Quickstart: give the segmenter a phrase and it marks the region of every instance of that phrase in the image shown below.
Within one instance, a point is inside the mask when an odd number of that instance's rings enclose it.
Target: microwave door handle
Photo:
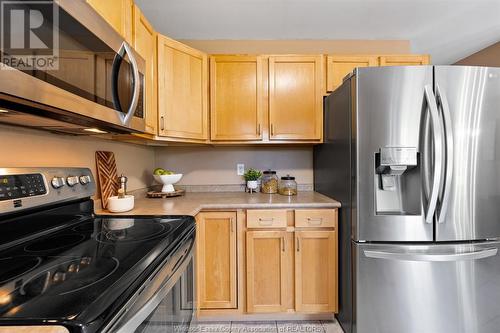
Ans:
[[[436,210],[438,198],[439,197],[443,166],[443,129],[438,112],[437,103],[431,87],[429,84],[424,87],[424,92],[427,108],[430,112],[434,144],[434,156],[435,156],[433,168],[433,178],[429,201],[428,202],[425,213],[425,222],[431,224],[433,220]]]
[[[118,81],[119,71],[124,54],[124,49],[123,44],[119,51],[115,54],[112,65],[111,74],[111,87],[112,101],[115,108],[119,116],[121,121],[123,122],[123,109],[120,102],[118,86]]]
[[[441,205],[438,214],[438,223],[444,223],[445,220],[450,198],[451,187],[453,176],[453,170],[454,148],[452,125],[449,105],[446,96],[441,90],[440,86],[436,83],[436,97],[438,102],[442,109],[443,115],[445,137],[444,138],[446,152],[445,153],[446,157],[445,162],[445,174],[442,195]]]
[[[131,102],[128,110],[123,120],[123,125],[128,125],[130,122],[136,110],[138,104],[141,86],[140,81],[140,76],[138,67],[137,62],[131,49],[127,42],[123,42],[124,48],[129,57],[131,63],[133,74],[133,93]]]
[[[125,42],[123,42],[113,61],[112,72],[112,92],[113,102],[117,111],[122,124],[127,125],[129,124],[134,114],[136,108],[137,108],[140,91],[140,77],[137,62],[129,45]],[[133,75],[132,79],[133,83],[133,93],[130,105],[126,113],[124,114],[119,98],[118,79],[119,69],[125,55],[128,55],[131,64]]]
[[[474,251],[459,253],[448,253],[450,254],[442,253],[438,254],[426,253],[410,253],[373,250],[364,250],[364,255],[369,258],[405,261],[439,262],[448,262],[464,260],[474,260],[497,256],[498,248],[487,248],[479,251]]]

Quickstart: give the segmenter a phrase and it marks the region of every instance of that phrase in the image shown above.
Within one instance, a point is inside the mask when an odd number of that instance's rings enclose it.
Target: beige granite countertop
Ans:
[[[255,193],[251,194],[242,192],[187,192],[184,196],[168,198],[146,198],[144,193],[131,193],[135,195],[135,208],[130,211],[112,215],[189,215],[194,216],[199,212],[203,210],[238,209],[255,209],[278,208],[336,208],[340,207],[340,203],[321,194],[312,192],[300,192],[295,196],[288,197],[277,194],[269,194]],[[110,214],[107,210],[100,209],[100,201],[96,201],[95,213],[99,215]]]

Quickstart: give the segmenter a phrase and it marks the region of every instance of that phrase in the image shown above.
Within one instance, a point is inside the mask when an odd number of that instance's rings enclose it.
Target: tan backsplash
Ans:
[[[289,147],[285,146],[249,147],[238,146],[234,147],[218,147],[209,146],[205,147],[166,147],[156,148],[156,166],[172,170],[185,175],[179,183],[181,185],[231,185],[244,183],[243,177],[236,175],[236,163],[245,163],[245,170],[251,167],[262,170],[272,169],[277,171],[279,176],[289,174],[294,176],[299,184],[313,184],[312,147]]]
[[[58,167],[62,166],[73,167],[90,167],[95,176],[95,150],[114,151],[119,174],[124,173],[128,178],[128,189],[133,190],[143,188],[152,184],[151,173],[154,167],[154,148],[89,137],[82,137],[58,135],[46,132],[0,125],[0,146],[2,151],[0,155],[0,167]]]

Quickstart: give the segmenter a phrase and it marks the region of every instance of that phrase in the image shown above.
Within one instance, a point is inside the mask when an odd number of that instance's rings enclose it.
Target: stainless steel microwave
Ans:
[[[69,132],[75,132],[89,127],[117,133],[143,132],[145,128],[144,93],[144,84],[145,62],[123,38],[89,5],[83,0],[55,0],[49,7],[38,6],[35,0],[15,5],[18,11],[29,13],[35,11],[45,17],[57,20],[57,24],[46,24],[42,33],[51,34],[58,33],[58,68],[54,70],[49,68],[18,68],[8,62],[10,49],[4,48],[2,43],[2,65],[0,75],[0,122],[49,129],[60,127],[64,133],[64,127],[70,128]],[[32,55],[36,55],[36,49]]]

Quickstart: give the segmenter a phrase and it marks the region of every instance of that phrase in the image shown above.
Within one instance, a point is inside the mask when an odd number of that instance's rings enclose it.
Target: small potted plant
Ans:
[[[258,170],[251,168],[245,172],[243,176],[246,182],[247,189],[249,189],[251,193],[252,192],[257,190],[258,186],[258,179],[262,176],[262,172]]]

